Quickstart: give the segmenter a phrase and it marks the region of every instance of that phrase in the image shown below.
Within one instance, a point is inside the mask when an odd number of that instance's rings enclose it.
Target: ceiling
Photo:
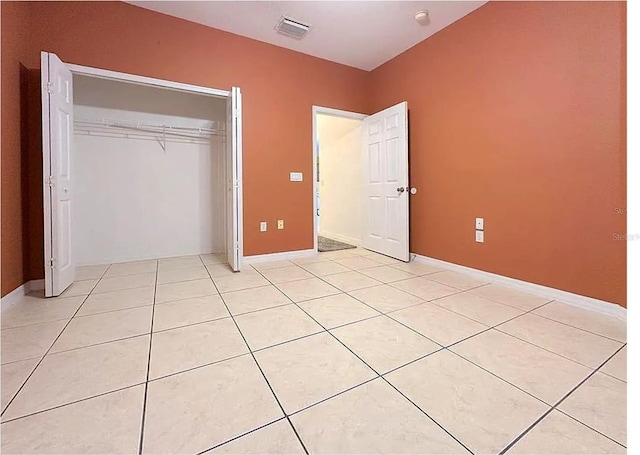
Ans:
[[[362,125],[362,120],[353,119],[322,114],[318,114],[316,118],[317,136],[317,140],[325,144],[329,144],[356,129]]]
[[[448,1],[129,1],[128,3],[236,34],[364,70],[372,70],[387,61],[483,5],[487,1]],[[312,29],[301,41],[277,34],[274,27],[283,14],[311,25]],[[419,24],[414,19],[415,12],[428,9],[430,22],[426,27]]]

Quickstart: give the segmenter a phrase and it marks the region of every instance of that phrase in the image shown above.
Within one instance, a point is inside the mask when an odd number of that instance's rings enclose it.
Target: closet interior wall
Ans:
[[[225,251],[225,141],[226,99],[94,77],[75,75],[73,80],[74,94],[74,139],[72,165],[74,180],[73,248],[77,266],[111,263]]]

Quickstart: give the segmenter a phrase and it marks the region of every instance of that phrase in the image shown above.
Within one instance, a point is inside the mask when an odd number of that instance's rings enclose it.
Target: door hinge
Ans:
[[[233,116],[234,118],[238,118],[238,111],[239,110],[235,109],[233,111]]]
[[[50,268],[53,269],[55,268],[55,260],[54,258],[50,258],[49,263]]]
[[[55,186],[55,183],[54,176],[51,175],[47,177],[46,181],[50,188],[51,187]]]
[[[47,93],[51,94],[53,90],[53,82],[47,82]]]

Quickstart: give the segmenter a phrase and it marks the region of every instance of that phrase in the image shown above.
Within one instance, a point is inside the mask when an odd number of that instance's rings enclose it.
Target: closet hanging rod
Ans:
[[[210,139],[203,137],[166,136],[165,138],[160,138],[156,135],[146,135],[142,133],[130,132],[102,131],[92,131],[76,130],[75,134],[83,136],[105,137],[112,138],[124,138],[140,140],[145,140],[164,143],[206,144],[210,143]]]
[[[130,129],[154,133],[173,134],[220,135],[226,134],[224,130],[219,128],[178,126],[162,124],[157,124],[138,122],[120,120],[98,119],[85,118],[81,117],[76,117],[73,122],[79,126],[92,126],[108,128]],[[221,122],[214,122],[217,124],[221,124]]]
[[[221,132],[212,132],[193,130],[194,131],[180,130],[173,128],[167,128],[163,129],[147,127],[136,127],[117,125],[111,126],[88,124],[81,122],[74,122],[76,131],[86,131],[109,132],[121,131],[121,134],[129,134],[124,131],[129,131],[138,132],[138,134],[163,135],[177,137],[192,138],[197,139],[211,137],[225,137]]]

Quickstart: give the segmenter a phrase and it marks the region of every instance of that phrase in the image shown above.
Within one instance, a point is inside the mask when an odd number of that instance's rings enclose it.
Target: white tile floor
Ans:
[[[362,249],[323,253],[314,258],[258,264],[234,275],[216,254],[80,268],[77,281],[61,297],[47,300],[32,294],[2,313],[2,453],[14,453],[446,453],[626,453],[626,325],[618,320],[419,263],[404,264]]]

